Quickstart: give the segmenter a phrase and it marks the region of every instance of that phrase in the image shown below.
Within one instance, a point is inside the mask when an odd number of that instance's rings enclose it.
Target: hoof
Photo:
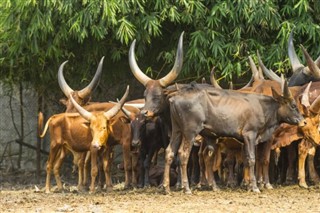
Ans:
[[[190,189],[185,189],[184,192],[184,194],[188,195],[192,195],[192,193]]]
[[[113,186],[107,186],[106,189],[107,192],[112,192],[113,190]]]
[[[269,183],[265,184],[265,187],[263,188],[270,190],[274,189],[273,188],[273,186]]]
[[[252,187],[251,191],[255,193],[260,193],[260,191],[258,187]]]
[[[69,189],[70,192],[74,193],[78,193],[78,192],[83,190],[83,187],[79,187],[78,185],[78,187],[74,186],[71,186]]]
[[[303,183],[299,183],[299,185],[301,188],[308,189],[309,188],[307,184],[305,182]]]
[[[216,186],[214,187],[212,187],[212,191],[215,192],[221,191],[220,190],[220,188]]]

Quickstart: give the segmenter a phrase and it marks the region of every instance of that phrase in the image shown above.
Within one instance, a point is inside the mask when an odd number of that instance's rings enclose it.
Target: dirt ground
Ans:
[[[116,184],[113,192],[109,192],[101,191],[94,194],[90,194],[86,192],[80,193],[67,191],[74,184],[66,183],[66,192],[46,194],[43,192],[44,180],[41,180],[41,184],[32,184],[34,181],[34,174],[18,172],[7,174],[1,171],[0,198],[0,212],[108,212],[209,212],[320,212],[320,191],[319,186],[314,186],[307,189],[302,189],[297,186],[282,186],[276,185],[274,190],[265,190],[258,194],[246,191],[242,189],[229,189],[222,186],[220,191],[216,192],[208,190],[200,190],[194,189],[192,195],[186,195],[181,191],[177,191],[173,190],[171,195],[164,195],[160,189],[156,188],[128,190],[123,190],[123,183]]]

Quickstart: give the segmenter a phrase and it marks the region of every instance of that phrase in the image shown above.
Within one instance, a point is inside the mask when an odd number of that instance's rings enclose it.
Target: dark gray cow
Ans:
[[[283,122],[294,124],[305,125],[305,121],[299,112],[295,102],[285,82],[283,86],[282,96],[273,90],[273,97],[256,94],[246,94],[230,90],[215,89],[215,88],[196,85],[192,85],[182,88],[176,93],[169,98],[172,127],[172,133],[169,145],[166,150],[166,161],[163,186],[168,194],[170,192],[169,181],[169,170],[175,154],[179,149],[179,156],[181,161],[182,173],[182,186],[186,193],[191,193],[187,177],[186,169],[189,155],[191,148],[196,136],[200,134],[205,137],[209,137],[214,139],[220,137],[232,137],[244,143],[245,165],[249,169],[251,189],[255,192],[259,192],[254,174],[255,156],[255,145],[270,138],[274,130]]]

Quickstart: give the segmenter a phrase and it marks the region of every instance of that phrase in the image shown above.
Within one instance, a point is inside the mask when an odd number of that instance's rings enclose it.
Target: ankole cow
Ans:
[[[280,123],[285,122],[292,124],[296,124],[305,125],[304,119],[298,110],[295,102],[291,95],[285,82],[283,85],[282,96],[273,90],[273,97],[257,94],[242,93],[237,91],[216,89],[211,87],[199,87],[199,85],[191,85],[188,87],[183,87],[169,98],[172,127],[172,133],[169,145],[166,150],[166,161],[164,179],[164,185],[166,192],[170,192],[168,176],[170,165],[175,154],[178,152],[181,161],[182,171],[182,184],[186,193],[191,193],[188,182],[186,170],[187,163],[191,147],[198,133],[203,136],[215,139],[221,137],[232,137],[244,143],[245,165],[249,170],[251,190],[258,192],[254,171],[255,159],[255,146],[261,141],[265,141],[272,136],[273,131],[278,127]]]
[[[86,105],[91,98],[92,93],[98,85],[101,76],[104,57],[102,57],[99,63],[98,67],[94,76],[91,82],[84,88],[80,90],[74,90],[69,87],[66,82],[63,75],[63,69],[67,61],[61,64],[58,70],[58,82],[61,89],[67,98],[68,99],[61,99],[60,102],[64,104],[66,108],[65,112],[77,112],[69,98],[71,95],[75,101],[81,105]],[[62,145],[61,150],[54,151],[51,155],[51,159],[55,162],[53,166],[54,171],[57,185],[59,190],[63,189],[59,172],[61,164],[64,158],[68,151]],[[79,164],[83,163],[85,157],[85,153],[80,155],[74,156],[74,163],[79,166]],[[39,130],[43,125],[43,116],[41,112],[40,113],[38,124]],[[83,177],[80,174],[84,173],[80,171],[79,180]],[[78,186],[83,185],[79,182]],[[51,183],[46,183],[47,186]],[[40,130],[39,132],[40,135]],[[50,187],[45,187],[48,188]]]
[[[320,56],[315,62],[311,57],[305,48],[301,44],[301,48],[307,63],[307,67],[302,65],[295,53],[292,41],[292,32],[289,39],[289,57],[292,65],[293,71],[295,71],[290,79],[294,79],[291,83],[292,87],[290,87],[291,92],[293,93],[301,111],[306,118],[313,120],[316,118],[316,111],[309,112],[310,108],[306,106],[314,103],[316,99],[320,96],[320,84],[318,76],[320,72],[319,66],[320,64]],[[318,125],[316,121],[309,122],[308,128],[304,128],[304,132],[298,132],[295,126],[283,124],[279,127],[280,129],[276,131],[276,135],[273,143],[278,144],[273,146],[273,148],[287,146],[291,146],[292,141],[300,140],[298,147],[299,160],[298,169],[298,174],[299,186],[306,188],[308,187],[305,181],[305,161],[307,154],[312,160],[315,154],[315,147],[319,142],[318,138],[319,136]],[[304,90],[307,88],[306,80],[310,80],[313,82],[310,88],[308,99],[310,99],[310,104],[306,101],[303,103],[301,98]],[[310,176],[315,183],[319,183],[320,179],[314,168],[314,162],[311,160],[309,165]],[[264,67],[263,72],[273,79],[277,80],[276,74]],[[287,180],[292,179],[292,171],[289,170],[293,168],[293,164],[292,160],[289,160],[288,175]],[[288,151],[294,151],[294,149],[288,149]],[[304,85],[299,88],[300,83]],[[317,142],[316,145],[313,141]],[[313,134],[309,133],[313,132]],[[288,155],[292,155],[292,153]]]
[[[97,154],[100,149],[105,150],[106,145],[109,134],[113,131],[114,120],[112,119],[119,111],[123,105],[129,93],[129,87],[128,87],[125,94],[117,104],[107,111],[99,111],[89,112],[83,108],[70,96],[71,101],[80,114],[76,113],[63,113],[51,116],[48,120],[40,137],[44,137],[49,127],[51,141],[50,144],[50,148],[49,157],[47,163],[46,194],[50,192],[50,183],[51,169],[58,160],[56,156],[58,151],[68,150],[73,153],[74,156],[78,156],[85,152],[90,151],[91,155],[91,179],[90,192],[94,192],[95,188],[95,179],[97,175],[98,168],[97,167]],[[56,177],[59,181],[58,186],[62,183],[56,175]],[[55,175],[60,171],[54,171]],[[78,170],[83,171],[83,167]]]
[[[112,189],[111,173],[110,172],[114,154],[113,151],[115,145],[121,145],[123,153],[123,157],[125,173],[125,188],[129,188],[132,185],[136,185],[137,179],[136,168],[133,167],[132,162],[133,158],[131,154],[130,146],[131,140],[131,130],[130,125],[127,120],[126,116],[123,112],[119,112],[115,117],[114,130],[110,135],[109,139],[108,144],[107,154],[110,155],[108,159],[107,178],[107,189],[110,190]],[[62,91],[63,91],[67,98],[72,94],[74,99],[88,111],[104,111],[109,109],[115,104],[113,103],[105,102],[101,103],[97,102],[91,102],[86,104],[82,101],[81,97],[75,96],[79,94],[79,92],[74,90],[67,84],[63,74],[63,68],[64,64],[62,64],[59,69],[58,76],[59,84]],[[80,168],[85,168],[85,171],[78,171],[84,173],[84,177],[83,182],[81,185],[85,185],[87,181],[87,164],[90,155],[84,156],[76,163],[79,164],[86,164]],[[130,105],[138,106],[137,104],[141,106],[144,102],[140,100],[134,101],[129,101],[128,104],[125,104],[125,108],[133,113],[140,112],[137,108]],[[70,110],[75,110],[69,98],[65,102],[70,104],[67,105]],[[103,63],[101,59],[99,66]]]

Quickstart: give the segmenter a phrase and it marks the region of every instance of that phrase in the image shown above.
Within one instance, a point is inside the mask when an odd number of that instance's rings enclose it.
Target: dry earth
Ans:
[[[122,184],[116,184],[114,192],[98,192],[94,194],[84,193],[67,192],[46,194],[42,191],[44,186],[43,179],[40,185],[30,184],[35,175],[28,173],[15,173],[10,176],[1,174],[0,197],[0,212],[320,212],[320,188],[314,186],[308,189],[302,189],[297,186],[276,186],[274,190],[269,190],[263,191],[259,194],[246,191],[242,189],[231,190],[223,187],[219,192],[194,190],[192,195],[186,195],[179,191],[173,191],[171,195],[163,195],[161,190],[156,188],[129,190],[129,191],[122,190]]]

